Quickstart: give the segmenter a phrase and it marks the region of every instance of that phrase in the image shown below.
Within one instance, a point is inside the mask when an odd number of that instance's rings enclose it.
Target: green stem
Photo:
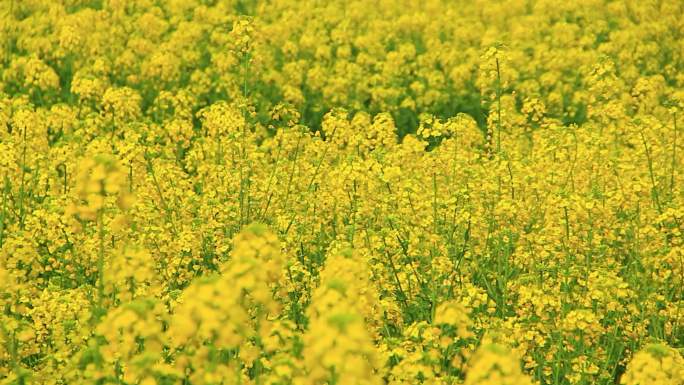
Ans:
[[[9,180],[5,174],[4,183],[2,203],[2,211],[0,214],[0,248],[2,247],[4,238],[5,223],[7,215],[7,198],[9,190]]]
[[[171,215],[171,211],[167,203],[159,184],[154,171],[153,165],[150,158],[146,155],[147,164],[148,172],[151,174],[155,188],[160,198],[161,203],[165,212],[167,222],[171,224],[171,229],[176,236],[177,234],[177,230],[172,220]]]
[[[434,233],[437,234],[438,232],[438,225],[437,204],[437,187],[436,172],[433,172],[432,178],[433,182],[433,200],[432,204],[433,208],[433,219]]]
[[[22,156],[21,169],[21,179],[19,197],[19,212],[20,228],[23,229],[24,225],[25,209],[24,205],[25,185],[26,160],[26,132],[28,130],[24,127],[23,140]]]
[[[645,150],[647,158],[647,162],[649,173],[650,178],[652,186],[651,191],[652,198],[655,204],[659,214],[662,214],[662,208],[656,183],[654,174],[653,165],[651,154],[650,150],[647,144],[646,139],[642,130],[641,132],[641,136]]]
[[[677,117],[675,112],[673,115],[673,123],[674,129],[673,127],[674,135],[672,149],[671,171],[670,180],[670,195],[672,200],[675,180],[675,174],[676,156],[677,134]]]
[[[496,84],[497,86],[497,115],[498,113],[497,122],[497,152],[500,153],[501,149],[501,92],[502,94],[501,85],[501,78],[499,58],[496,58],[496,62],[497,80]]]
[[[97,287],[98,293],[98,316],[103,309],[104,299],[104,255],[105,251],[104,238],[103,210],[104,209],[99,209],[97,214],[98,228],[99,247],[98,252],[98,259],[97,263],[98,273],[98,283]]]
[[[311,188],[312,188],[321,166],[323,161],[327,155],[330,145],[325,147],[321,156],[318,161],[318,163],[309,183],[307,188],[307,192],[311,192]],[[287,227],[284,234],[287,234],[294,222],[296,216],[296,212],[293,212]],[[306,200],[307,204],[303,212],[306,214],[310,206],[311,200]],[[336,131],[336,126],[332,132],[330,138],[331,143]]]

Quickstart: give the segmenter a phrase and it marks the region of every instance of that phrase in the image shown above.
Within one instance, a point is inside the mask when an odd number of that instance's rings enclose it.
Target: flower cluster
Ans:
[[[684,143],[682,116],[684,105],[684,6],[680,0],[650,2],[589,0],[424,1],[298,0],[8,0],[0,2],[0,384],[245,385],[438,385],[507,383],[551,385],[682,384],[684,335]]]

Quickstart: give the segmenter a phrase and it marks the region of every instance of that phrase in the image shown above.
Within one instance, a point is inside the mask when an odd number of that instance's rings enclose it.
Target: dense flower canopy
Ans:
[[[684,174],[684,4],[679,0],[457,0],[0,0],[0,384],[238,385],[591,384],[684,385]]]

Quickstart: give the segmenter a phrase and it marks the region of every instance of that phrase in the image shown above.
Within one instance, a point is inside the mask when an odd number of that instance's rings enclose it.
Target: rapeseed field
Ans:
[[[684,2],[675,0],[0,0],[0,384],[239,385],[608,385],[684,385],[684,48]]]

